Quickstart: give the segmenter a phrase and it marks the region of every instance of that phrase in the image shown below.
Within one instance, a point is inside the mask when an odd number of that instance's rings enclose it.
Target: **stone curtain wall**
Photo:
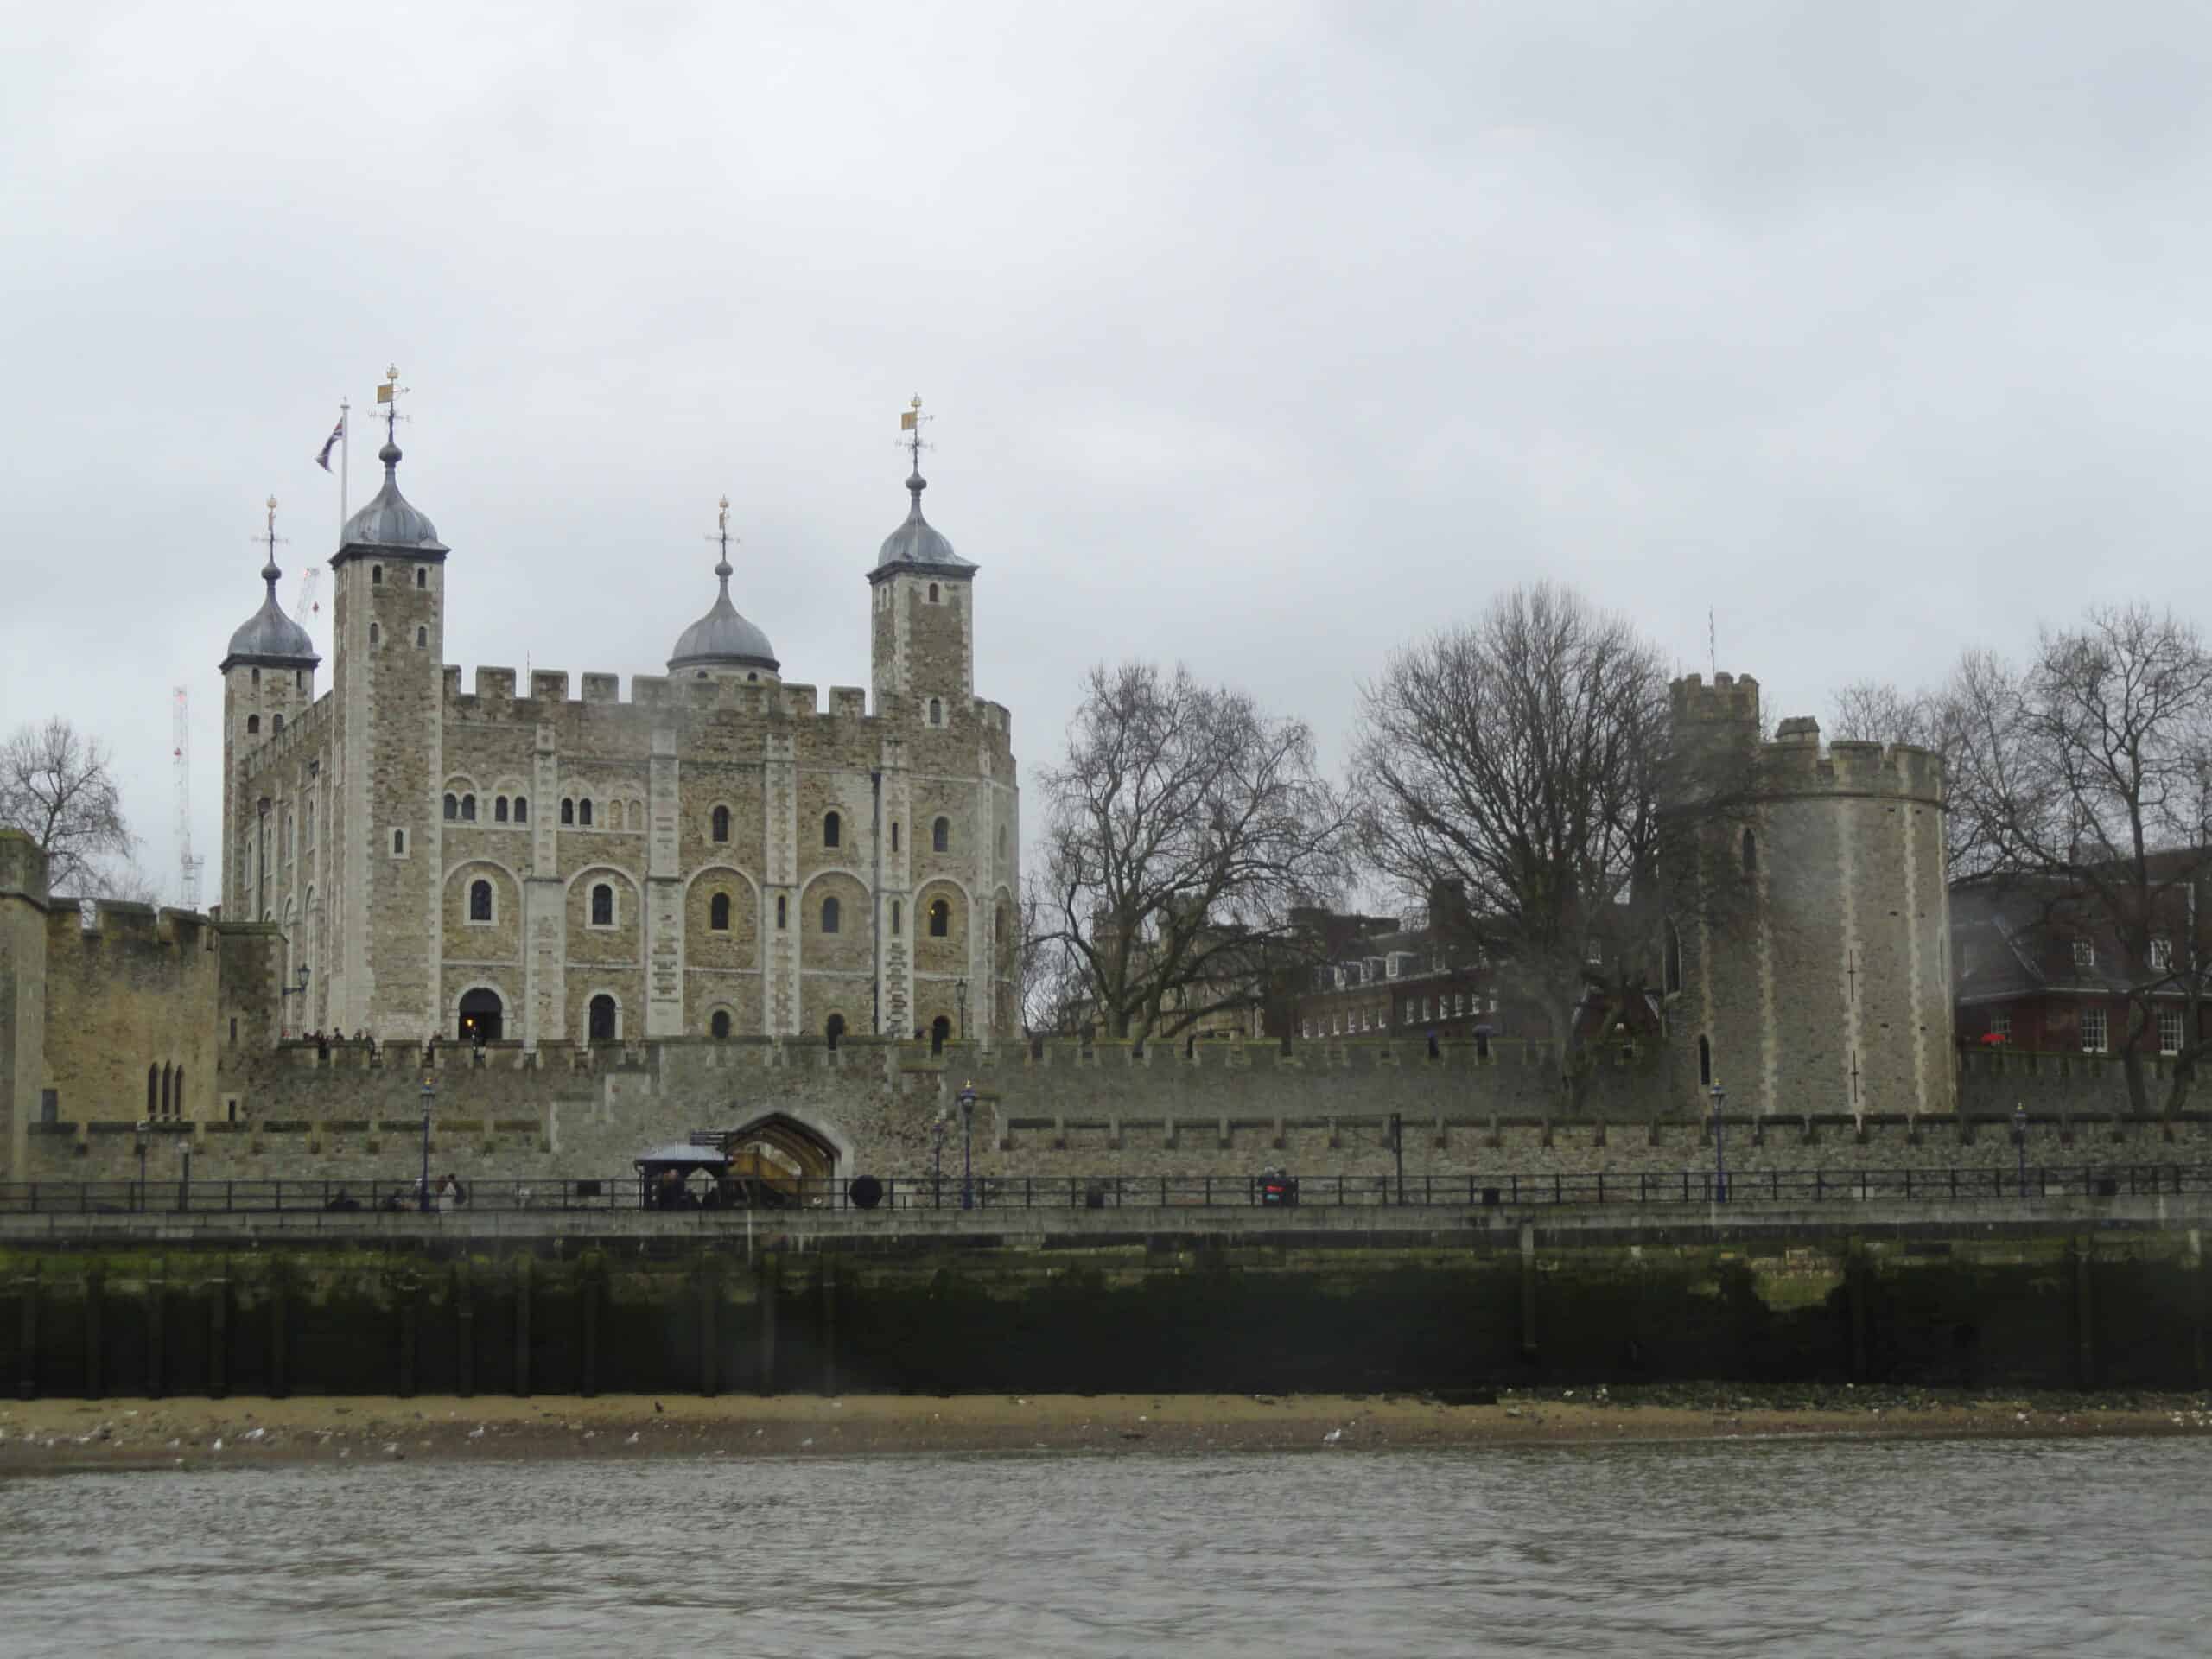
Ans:
[[[1401,1114],[1408,1179],[1598,1173],[1658,1177],[1709,1168],[1713,1156],[1702,1117],[1656,1116],[1657,1068],[1628,1065],[1601,1074],[1580,1116],[1554,1110],[1550,1065],[1538,1046],[1496,1044],[1487,1062],[1456,1045],[1430,1062],[1421,1044],[1314,1045],[1287,1058],[1274,1048],[1213,1044],[1196,1056],[1050,1046],[1042,1055],[955,1045],[936,1059],[924,1047],[853,1039],[834,1052],[818,1041],[685,1040],[619,1049],[493,1047],[478,1059],[448,1045],[435,1052],[433,1168],[494,1179],[626,1176],[639,1152],[700,1128],[734,1128],[772,1112],[790,1116],[848,1151],[839,1172],[913,1179],[928,1174],[942,1112],[948,1169],[959,1167],[958,1089],[971,1078],[977,1095],[974,1147],[979,1171],[1005,1177],[1249,1175],[1271,1164],[1308,1176],[1394,1174],[1388,1119]],[[1731,1171],[2012,1169],[2018,1157],[2006,1128],[2014,1095],[2028,1079],[2052,1085],[2029,1097],[2031,1164],[2212,1162],[2212,1115],[2186,1112],[2170,1122],[2112,1113],[2113,1077],[2070,1068],[2071,1093],[2054,1076],[2063,1063],[2012,1055],[1969,1096],[2007,1092],[1961,1116],[1728,1116],[1726,1130]],[[386,1045],[373,1066],[359,1048],[223,1056],[222,1090],[240,1099],[243,1122],[193,1125],[195,1180],[405,1177],[417,1166],[423,1054],[415,1046]],[[134,1105],[92,1111],[31,1135],[21,1179],[130,1179],[137,1173]],[[149,1154],[149,1179],[175,1180],[177,1142],[163,1135]]]

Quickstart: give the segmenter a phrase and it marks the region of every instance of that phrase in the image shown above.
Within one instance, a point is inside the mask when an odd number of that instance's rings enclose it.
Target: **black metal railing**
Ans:
[[[1836,1201],[1925,1203],[2212,1193],[2212,1165],[2168,1162],[1911,1169],[1690,1170],[1640,1173],[1197,1176],[952,1176],[752,1182],[671,1192],[637,1177],[465,1180],[454,1193],[433,1193],[427,1209],[433,1214],[656,1211],[734,1215],[831,1210],[910,1211],[1422,1206],[1456,1209],[1543,1206],[1751,1205]],[[0,1184],[0,1215],[422,1213],[426,1206],[416,1179],[334,1179],[50,1181]]]

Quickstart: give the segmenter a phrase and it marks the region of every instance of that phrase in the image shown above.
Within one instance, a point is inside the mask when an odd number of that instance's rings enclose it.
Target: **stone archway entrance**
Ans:
[[[722,1146],[731,1159],[730,1173],[777,1181],[828,1182],[838,1173],[838,1148],[826,1137],[807,1125],[781,1113],[772,1113],[753,1121],[723,1138]]]
[[[458,1035],[463,1042],[491,1042],[503,1039],[503,1001],[496,992],[480,988],[464,994],[458,1005]]]

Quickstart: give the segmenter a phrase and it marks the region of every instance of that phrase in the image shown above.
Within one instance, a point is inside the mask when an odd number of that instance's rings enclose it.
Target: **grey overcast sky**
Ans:
[[[169,690],[192,692],[195,837],[216,892],[221,650],[257,603],[261,501],[281,497],[284,599],[334,546],[337,486],[311,464],[342,394],[365,406],[388,359],[414,390],[403,481],[448,542],[450,661],[657,674],[677,632],[710,603],[714,499],[733,498],[737,596],[798,682],[867,683],[866,568],[905,508],[896,415],[917,391],[936,414],[930,517],[979,563],[978,690],[1009,705],[1026,773],[1055,754],[1085,664],[1136,652],[1189,664],[1311,721],[1341,766],[1358,685],[1396,644],[1531,577],[1554,576],[1631,613],[1686,669],[1705,667],[1710,607],[1723,667],[1759,677],[1774,715],[1820,711],[1854,677],[1930,677],[1969,641],[2016,646],[2097,595],[2154,598],[2202,615],[2206,545],[2212,10],[2013,0],[1491,0],[1481,4],[650,4],[115,5],[17,6],[0,61],[0,727],[59,710],[113,744],[149,873],[175,897]],[[353,504],[373,488],[373,438],[355,442]]]

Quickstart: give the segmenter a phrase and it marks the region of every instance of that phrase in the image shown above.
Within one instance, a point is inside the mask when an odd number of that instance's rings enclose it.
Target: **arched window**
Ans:
[[[528,806],[527,797],[518,796],[513,800],[512,817],[514,822],[519,823],[528,822]]]
[[[415,574],[415,585],[417,589],[427,589],[427,568],[417,566]]]
[[[246,721],[246,730],[249,734],[258,734],[260,728],[260,717],[257,715],[250,715]]]
[[[949,901],[941,898],[931,901],[928,910],[928,933],[931,938],[945,938],[949,936],[950,911]]]
[[[448,792],[442,797],[442,814],[445,820],[454,821],[459,817],[458,798],[454,793]]]
[[[369,644],[373,646],[380,643],[380,628],[378,623],[372,621],[369,626],[368,636]]]
[[[939,591],[938,585],[933,582],[927,585],[927,601],[934,605],[939,601]]]
[[[281,713],[272,716],[272,734],[281,734],[284,728],[284,717]]]
[[[596,926],[611,926],[614,925],[614,895],[611,886],[603,883],[595,885],[592,889],[590,898],[590,910],[591,924]]]
[[[838,899],[833,895],[823,899],[821,908],[821,931],[825,934],[835,934],[840,931],[841,919],[841,907]]]
[[[150,1120],[156,1115],[158,1103],[159,1066],[149,1065],[147,1076],[147,1081],[145,1117]]]
[[[495,797],[493,810],[493,820],[497,823],[505,823],[509,821],[509,799],[504,796]]]
[[[405,830],[399,829],[395,829],[392,833],[392,852],[395,856],[404,855],[406,850]]]
[[[709,926],[712,931],[729,931],[731,908],[730,897],[727,893],[716,892],[711,897]]]
[[[427,628],[419,625],[416,631],[416,643],[418,647],[427,647]]]
[[[296,689],[303,690],[305,687],[305,670],[296,670]]]
[[[185,1073],[182,1065],[176,1068],[171,1100],[171,1116],[178,1118],[185,1116]]]
[[[371,566],[371,585],[382,585],[384,582],[384,570],[380,564]]]
[[[779,931],[787,928],[787,895],[779,894],[776,900],[776,927]]]
[[[588,798],[580,799],[577,804],[577,821],[580,827],[591,827],[594,820],[594,804]]]
[[[462,820],[467,822],[474,822],[477,817],[477,805],[476,798],[472,793],[463,795],[461,801],[461,816]]]
[[[489,923],[493,919],[493,902],[492,884],[487,880],[479,879],[472,882],[469,889],[468,918],[471,922]]]
[[[929,703],[929,723],[934,727],[943,725],[943,706],[940,699],[932,697]]]
[[[727,806],[718,805],[714,808],[711,815],[710,838],[715,843],[727,843],[730,837],[730,813]]]
[[[932,851],[941,853],[949,851],[950,826],[948,818],[939,817],[933,821],[931,830]]]
[[[596,1042],[614,1040],[618,1035],[618,1010],[613,997],[603,993],[592,997],[588,1007],[588,1030],[589,1040]]]
[[[710,1022],[710,1034],[716,1039],[728,1039],[731,1031],[731,1020],[728,1011],[718,1009],[713,1014]]]
[[[173,1066],[163,1065],[161,1073],[160,1115],[165,1117],[169,1115],[172,1101]]]
[[[1007,846],[1007,831],[1005,824],[1001,823],[995,829],[995,851],[996,858],[1001,861],[1005,859]]]
[[[898,937],[901,934],[902,912],[900,901],[894,899],[890,903],[890,933],[892,937]]]
[[[1757,848],[1755,836],[1748,827],[1743,832],[1740,849],[1741,865],[1744,873],[1748,875],[1755,873],[1757,867]]]
[[[257,687],[261,684],[261,672],[259,667],[255,667],[250,670],[251,685]]]
[[[1670,918],[1664,921],[1663,934],[1663,984],[1666,994],[1678,993],[1682,988],[1681,944],[1678,930]]]
[[[825,815],[823,831],[823,847],[834,849],[841,846],[842,822],[840,814],[833,810]]]
[[[561,800],[559,810],[559,823],[564,826],[573,825],[575,820],[575,804],[572,798],[565,798]]]
[[[847,1023],[842,1014],[832,1012],[825,1020],[825,1035],[829,1047],[833,1050],[837,1048],[845,1032]]]
[[[900,844],[900,830],[899,821],[893,820],[890,826],[890,849],[894,853],[899,852]]]
[[[1699,1080],[1701,1087],[1710,1087],[1713,1080],[1711,1045],[1708,1037],[1701,1034],[1698,1040],[1699,1070]]]
[[[932,1022],[931,1029],[931,1049],[933,1053],[941,1052],[945,1043],[950,1039],[951,1033],[951,1020],[947,1017],[940,1014]]]

